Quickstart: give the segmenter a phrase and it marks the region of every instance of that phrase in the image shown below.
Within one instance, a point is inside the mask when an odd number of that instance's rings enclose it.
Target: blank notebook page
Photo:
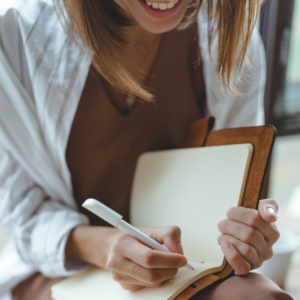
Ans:
[[[185,256],[189,259],[208,262],[221,265],[224,257],[220,248],[217,244],[217,238],[220,233],[217,228],[218,223],[225,218],[227,210],[231,207],[238,206],[241,202],[253,149],[252,144],[234,145],[184,149],[151,152],[147,152],[139,158],[135,174],[131,199],[131,223],[137,227],[159,226],[160,227],[174,225],[180,226],[182,233],[182,244]]]

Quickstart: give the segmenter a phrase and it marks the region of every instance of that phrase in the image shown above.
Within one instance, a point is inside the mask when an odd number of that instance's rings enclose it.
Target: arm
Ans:
[[[34,267],[46,276],[51,277],[67,276],[75,272],[73,271],[83,266],[77,262],[65,259],[64,249],[70,230],[79,225],[88,223],[87,218],[83,215],[72,210],[60,201],[49,198],[43,190],[38,186],[32,180],[7,151],[0,149],[0,223],[1,227],[9,238],[14,240],[19,253],[23,261]]]
[[[141,230],[160,243],[165,245],[172,253],[167,253],[150,249],[131,236],[125,234],[116,228],[104,227],[78,226],[71,233],[66,246],[66,257],[79,260],[86,261],[90,263],[110,270],[115,281],[119,282],[124,289],[129,290],[136,290],[146,286],[151,287],[158,287],[166,280],[176,275],[178,269],[186,265],[187,261],[183,254],[181,243],[181,233],[179,228],[174,226],[162,228],[142,228]]]

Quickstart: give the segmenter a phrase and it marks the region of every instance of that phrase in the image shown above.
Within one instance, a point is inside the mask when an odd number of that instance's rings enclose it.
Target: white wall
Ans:
[[[278,137],[276,140],[273,153],[272,160],[270,182],[269,197],[273,198],[279,203],[279,215],[291,215],[300,217],[300,145],[300,135],[290,135],[292,136]]]

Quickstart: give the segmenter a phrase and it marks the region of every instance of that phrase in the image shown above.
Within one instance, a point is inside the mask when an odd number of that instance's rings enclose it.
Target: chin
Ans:
[[[182,19],[182,18],[179,20],[168,21],[166,20],[162,21],[148,22],[144,20],[142,20],[139,22],[138,22],[141,27],[145,30],[151,33],[158,34],[164,33],[172,30],[178,26]]]
[[[168,5],[165,3],[157,3],[151,2],[147,4],[145,0],[133,0],[135,4],[132,11],[132,15],[137,23],[145,30],[152,33],[157,34],[167,32],[177,27],[183,19],[185,12],[187,8],[188,0],[174,0],[173,4],[172,1],[170,6],[175,5],[169,9],[156,9],[151,6],[157,7],[157,5]]]

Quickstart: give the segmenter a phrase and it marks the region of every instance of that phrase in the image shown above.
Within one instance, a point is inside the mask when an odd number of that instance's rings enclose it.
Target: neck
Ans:
[[[133,42],[135,48],[138,48],[147,52],[148,51],[156,44],[159,39],[160,41],[161,34],[157,34],[149,32],[144,29],[140,26],[136,24],[136,25],[129,26],[125,28],[124,27],[124,32],[129,41]]]
[[[133,25],[127,27],[123,29],[126,36],[131,43],[128,48],[124,52],[124,62],[126,62],[128,69],[140,77],[141,84],[144,80],[143,76],[140,74],[147,74],[150,69],[158,51],[161,38],[162,34],[156,34],[148,32],[138,25]]]

